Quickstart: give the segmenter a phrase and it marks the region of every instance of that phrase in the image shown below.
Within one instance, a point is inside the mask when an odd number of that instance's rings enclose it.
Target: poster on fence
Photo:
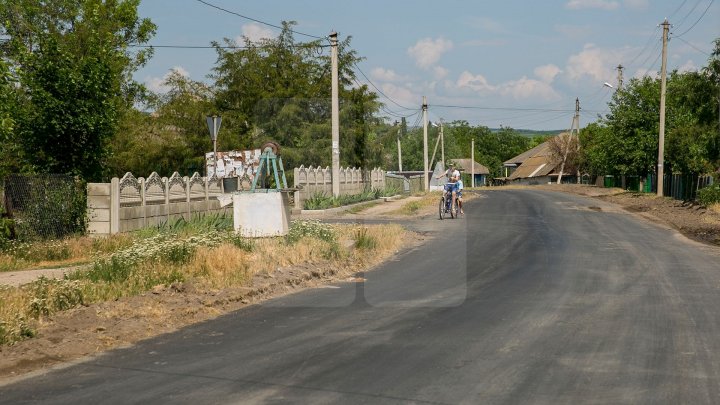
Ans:
[[[216,166],[214,153],[210,152],[206,153],[206,172],[208,177],[212,177],[213,174],[216,174],[218,178],[237,177],[242,177],[246,175],[252,179],[259,165],[261,154],[261,149],[255,149],[253,150],[232,151],[222,152],[217,152],[218,159]]]

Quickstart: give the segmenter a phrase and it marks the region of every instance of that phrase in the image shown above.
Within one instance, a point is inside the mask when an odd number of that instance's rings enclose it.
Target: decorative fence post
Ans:
[[[119,228],[120,218],[119,214],[120,206],[120,181],[117,177],[111,178],[110,189],[110,227],[109,231],[111,235],[119,233]]]

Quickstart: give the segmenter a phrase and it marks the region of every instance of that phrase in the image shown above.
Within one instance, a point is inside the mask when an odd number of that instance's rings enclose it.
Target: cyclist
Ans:
[[[460,177],[460,173],[455,167],[454,163],[450,162],[448,164],[448,169],[444,172],[436,177],[438,179],[442,178],[443,176],[447,176],[448,182],[445,186],[445,192],[452,191],[452,204],[455,204],[456,197],[458,194],[459,188],[462,184]],[[461,200],[458,200],[460,209],[462,214],[462,209]]]

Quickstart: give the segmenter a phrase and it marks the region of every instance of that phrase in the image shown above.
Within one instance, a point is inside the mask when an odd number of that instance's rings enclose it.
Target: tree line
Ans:
[[[140,48],[151,40],[158,28],[148,19],[138,15],[139,0],[0,0],[2,36],[0,67],[0,134],[3,140],[0,152],[0,175],[11,173],[68,173],[92,182],[130,172],[146,175],[153,171],[168,175],[176,170],[186,175],[204,168],[204,154],[212,148],[204,122],[207,115],[220,115],[224,119],[218,138],[218,150],[257,148],[270,139],[280,144],[286,168],[302,165],[325,166],[330,165],[330,60],[327,40],[300,42],[293,37],[293,22],[284,22],[279,36],[254,42],[244,37],[242,44],[227,38],[213,43],[218,58],[207,81],[195,81],[174,70],[165,79],[166,92],[154,93],[132,79],[132,75],[152,57],[152,48]],[[339,43],[341,150],[342,166],[397,168],[396,128],[384,117],[376,94],[357,81],[354,66],[363,59],[350,47],[351,37]],[[529,147],[534,141],[507,128],[497,131],[460,121],[448,124],[445,138],[448,157],[469,157],[470,138],[476,138],[479,159],[499,174],[500,163]],[[403,140],[405,168],[422,169],[422,131],[418,128],[405,129]]]
[[[294,22],[283,22],[279,36],[258,41],[225,39],[215,42],[216,62],[206,81],[193,80],[175,71],[167,76],[163,93],[153,93],[131,76],[152,57],[153,48],[144,48],[158,30],[154,23],[138,14],[139,0],[0,0],[0,137],[0,177],[12,173],[68,173],[89,181],[106,180],[130,171],[139,175],[204,172],[204,154],[213,149],[204,123],[207,115],[220,115],[224,119],[218,138],[218,150],[257,148],[270,139],[280,144],[285,167],[330,165],[330,69],[329,44],[327,40],[299,41],[293,35]],[[623,89],[616,91],[609,105],[610,113],[582,129],[580,146],[568,161],[568,172],[578,167],[592,174],[640,174],[652,172],[657,158],[657,121],[659,105],[659,79],[646,77],[632,80]],[[420,171],[423,166],[423,128],[398,128],[384,112],[376,94],[356,79],[355,65],[363,59],[352,49],[350,36],[339,44],[340,89],[341,165],[355,167],[397,169],[397,130],[402,134],[403,169]],[[667,162],[674,171],[709,172],[719,167],[718,111],[720,43],[717,39],[708,65],[698,72],[671,72],[668,82]],[[528,137],[511,128],[492,129],[460,120],[445,124],[446,158],[469,158],[471,140],[475,140],[475,160],[491,169],[491,176],[501,176],[502,162],[548,139],[543,136]],[[430,128],[430,148],[437,136],[437,128]]]
[[[616,91],[608,105],[610,112],[582,130],[580,139],[581,147],[576,162],[587,172],[592,174],[639,175],[644,176],[655,172],[658,161],[658,145],[660,102],[660,78],[645,76],[641,78],[634,78],[624,87]],[[680,72],[676,70],[670,73],[667,79],[666,106],[665,173],[702,174],[716,173],[720,164],[720,38],[714,40],[714,49],[709,58],[707,65],[698,71]]]

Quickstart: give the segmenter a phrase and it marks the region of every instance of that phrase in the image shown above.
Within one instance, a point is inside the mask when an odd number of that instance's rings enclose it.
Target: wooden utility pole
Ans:
[[[402,162],[401,141],[402,133],[404,129],[405,123],[405,117],[402,117],[402,121],[398,123],[399,125],[397,137],[398,160],[398,169],[401,173],[403,171],[402,166]]]
[[[339,91],[338,52],[338,46],[337,33],[333,31],[329,36],[331,44],[331,110],[331,123],[332,145],[332,172],[331,176],[332,186],[332,192],[334,197],[340,196],[340,186],[339,182],[340,172],[340,158],[339,135]]]
[[[474,177],[475,172],[474,149],[474,137],[471,141],[471,187],[474,188],[475,186],[475,175]]]
[[[576,98],[575,114],[572,122],[570,131],[566,140],[566,145],[562,163],[561,164],[560,170],[557,181],[557,184],[561,184],[564,169],[567,158],[569,151],[570,145],[572,138],[574,132],[578,138],[578,145],[579,143],[579,117],[580,107],[579,98]]]
[[[423,175],[424,181],[423,186],[425,192],[429,191],[428,172],[428,130],[427,107],[427,101],[425,96],[423,96],[422,108],[423,114],[423,149],[424,171]]]
[[[657,176],[657,196],[664,196],[664,146],[665,124],[666,81],[667,47],[669,29],[670,25],[666,18],[662,24],[663,28],[663,44],[662,48],[661,81],[660,108],[659,134],[658,153]]]
[[[441,158],[442,160],[444,166],[445,164],[444,143],[444,132],[443,121],[441,117],[440,122],[440,130],[441,150]]]

